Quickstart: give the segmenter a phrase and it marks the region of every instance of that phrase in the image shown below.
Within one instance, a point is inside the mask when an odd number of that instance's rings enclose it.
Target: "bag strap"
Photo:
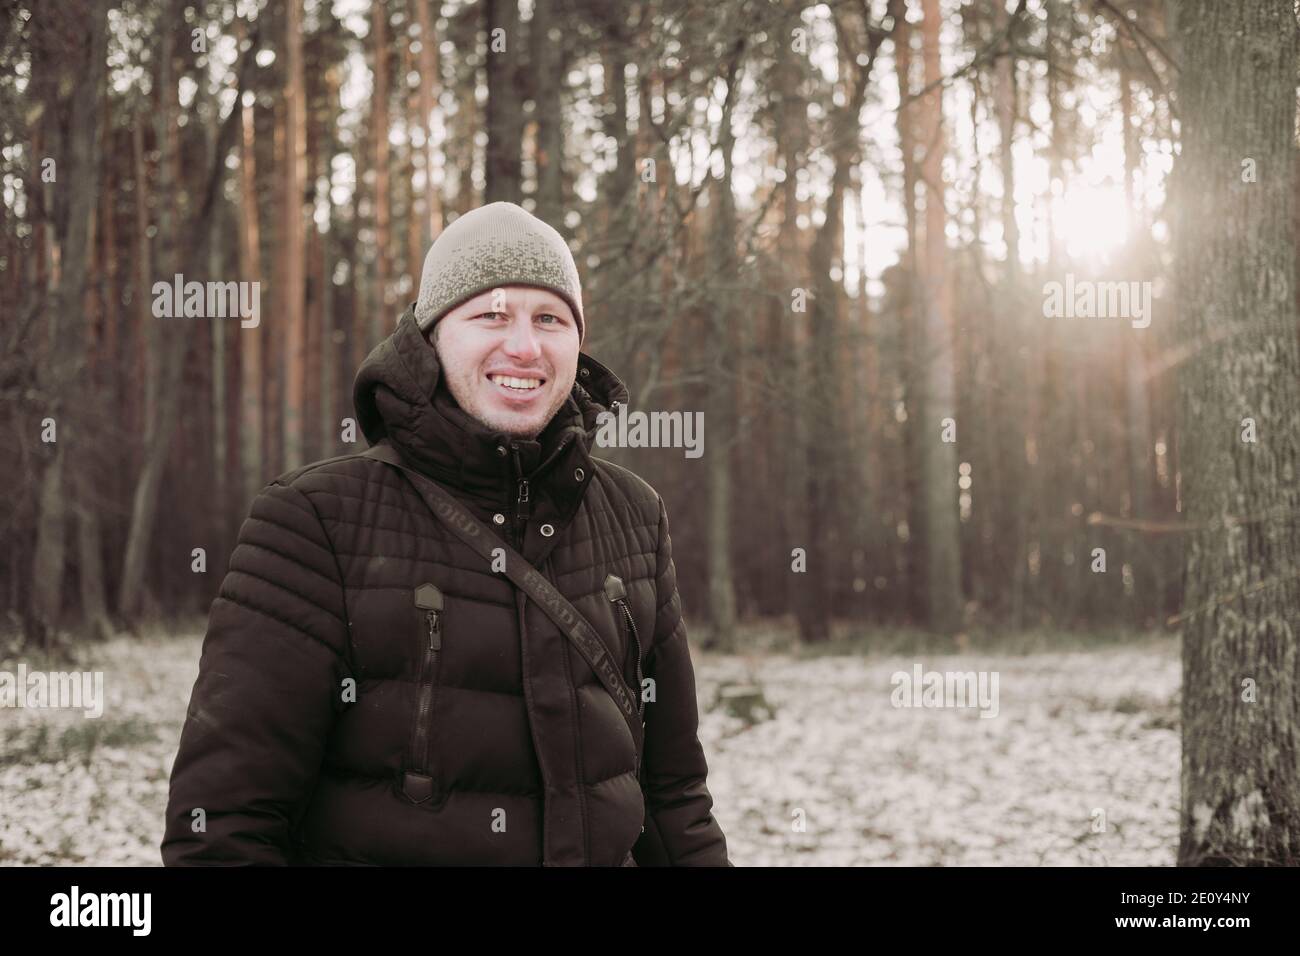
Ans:
[[[637,772],[640,777],[644,726],[633,694],[597,632],[574,606],[540,573],[510,546],[468,511],[451,493],[406,462],[396,448],[385,441],[371,447],[363,454],[396,467],[408,478],[433,513],[462,541],[489,564],[494,560],[494,551],[499,548],[505,555],[506,576],[541,608],[580,653],[619,707],[628,723],[637,751]]]

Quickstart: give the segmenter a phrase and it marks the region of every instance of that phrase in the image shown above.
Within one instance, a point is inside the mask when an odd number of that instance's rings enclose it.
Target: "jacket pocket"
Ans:
[[[414,604],[417,614],[422,662],[420,670],[416,709],[401,780],[401,790],[405,797],[413,803],[436,803],[430,748],[430,732],[433,709],[437,693],[442,636],[442,615],[445,601],[442,593],[433,583],[424,583],[414,590]]]
[[[641,737],[644,741],[645,718],[641,687],[642,681],[641,648],[633,616],[626,598],[627,594],[625,585],[621,578],[611,573],[605,578],[604,589],[608,600],[617,607],[616,615],[620,618],[627,637],[629,646],[635,655],[634,683],[630,686],[636,701],[638,717],[641,724]],[[642,753],[638,750],[636,757],[635,771],[640,781],[642,774]],[[627,669],[625,665],[623,676],[627,677]]]
[[[635,683],[632,688],[637,701],[639,715],[643,716],[643,709],[641,698],[642,669],[641,664],[641,647],[633,616],[626,598],[626,589],[623,580],[614,574],[608,574],[603,585],[608,600],[617,607],[616,616],[620,617],[630,647],[635,652]],[[624,667],[624,677],[628,676]]]

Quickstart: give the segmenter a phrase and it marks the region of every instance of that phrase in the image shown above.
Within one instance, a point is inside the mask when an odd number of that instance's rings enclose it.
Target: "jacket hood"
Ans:
[[[589,451],[594,444],[598,415],[627,404],[629,394],[624,382],[610,370],[584,353],[579,353],[577,374],[571,394],[537,439],[523,439],[490,428],[463,411],[447,389],[438,354],[416,325],[413,301],[401,315],[393,332],[371,351],[360,367],[354,381],[353,399],[359,425],[371,446],[386,438],[433,478],[486,501],[500,503],[521,476],[544,481],[548,474],[569,474],[558,469],[577,459],[589,460],[582,482],[555,481],[560,512],[572,513],[590,476]]]

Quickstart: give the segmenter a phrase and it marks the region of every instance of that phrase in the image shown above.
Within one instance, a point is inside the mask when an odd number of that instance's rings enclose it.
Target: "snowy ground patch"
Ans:
[[[1176,640],[1166,639],[1081,652],[1018,655],[832,656],[804,659],[776,653],[725,657],[694,649],[703,746],[717,815],[736,866],[985,865],[1173,865],[1177,848],[1179,759],[1178,696],[1180,669]],[[201,635],[183,638],[121,639],[86,649],[76,667],[105,671],[104,716],[93,720],[70,710],[6,710],[0,714],[0,865],[157,865],[170,770],[198,665]],[[986,720],[973,708],[902,708],[891,704],[891,676],[919,664],[927,671],[996,671],[1000,678],[997,716]]]

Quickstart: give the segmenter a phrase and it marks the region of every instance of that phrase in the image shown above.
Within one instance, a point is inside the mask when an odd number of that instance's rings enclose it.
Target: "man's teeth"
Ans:
[[[501,375],[494,375],[489,376],[492,381],[505,386],[518,389],[532,389],[541,386],[541,380],[532,378],[519,378],[511,376]]]

